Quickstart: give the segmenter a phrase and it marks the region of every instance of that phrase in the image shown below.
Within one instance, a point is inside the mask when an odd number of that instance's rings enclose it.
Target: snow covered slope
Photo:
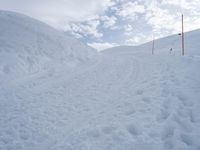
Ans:
[[[158,52],[169,53],[170,48],[174,49],[173,50],[173,54],[176,55],[180,55],[182,48],[182,43],[181,35],[176,34],[170,36],[155,40],[154,46],[155,52],[156,54],[158,50]],[[200,50],[197,50],[200,45],[199,38],[200,40],[200,29],[196,30],[188,32],[185,33],[185,54],[188,55],[195,55],[200,54]],[[121,46],[110,48],[105,50],[105,52],[111,52],[113,51],[118,52],[122,52],[141,51],[149,51],[149,54],[151,54],[152,46],[152,42],[150,42],[137,46]]]
[[[71,67],[89,60],[95,57],[97,53],[95,50],[76,40],[58,31],[43,23],[29,17],[17,13],[5,11],[0,11],[0,75],[5,77],[12,76],[15,78],[19,75],[32,74],[40,72],[46,70],[55,69],[59,67]]]
[[[0,149],[3,150],[107,150],[200,150],[200,145],[199,141],[200,137],[200,73],[199,69],[200,63],[200,46],[198,42],[200,39],[200,32],[198,30],[186,34],[186,55],[183,57],[178,46],[176,46],[181,44],[177,35],[157,40],[156,42],[155,55],[151,55],[151,42],[137,47],[121,47],[115,48],[102,52],[93,62],[79,67],[69,74],[67,68],[63,67],[55,74],[51,75],[47,74],[30,76],[11,82],[6,82],[0,85]],[[168,53],[171,47],[173,48],[173,53]],[[52,62],[57,61],[52,55]],[[7,60],[8,64],[12,60]],[[0,80],[4,80],[3,75]]]

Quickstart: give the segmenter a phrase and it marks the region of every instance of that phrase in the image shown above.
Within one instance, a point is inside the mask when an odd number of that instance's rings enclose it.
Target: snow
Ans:
[[[77,40],[67,36],[63,33],[56,30],[43,23],[23,15],[12,12],[4,11],[0,11],[0,34],[1,32],[0,41],[0,76],[6,76],[2,78],[13,76],[13,78],[19,77],[32,74],[41,73],[45,70],[45,71],[49,71],[65,67],[70,69],[79,64],[81,64],[85,61],[89,59],[94,59],[98,53],[93,49],[78,41]]]
[[[71,38],[67,37],[66,44],[73,48],[73,50],[66,49],[66,61],[80,62],[73,66],[62,64],[59,58],[62,58],[61,48],[52,46],[51,40],[46,42],[38,41],[44,44],[40,49],[34,48],[33,39],[28,40],[35,33],[34,26],[40,29],[37,34],[45,34],[46,39],[54,39],[58,32],[43,24],[21,15],[5,12],[1,12],[0,19],[8,20],[16,23],[5,25],[7,30],[1,30],[1,33],[10,29],[11,33],[1,36],[0,41],[0,64],[2,67],[5,63],[14,65],[20,63],[16,67],[15,73],[10,72],[10,67],[4,67],[0,77],[0,150],[95,150],[173,150],[196,150],[200,149],[200,104],[199,100],[200,94],[200,73],[199,69],[200,63],[200,30],[198,30],[186,33],[186,55],[181,57],[181,49],[180,36],[175,35],[161,39],[155,41],[155,55],[151,55],[151,42],[137,47],[125,46],[109,49],[97,54],[88,47],[71,43]],[[30,73],[25,66],[30,66],[27,61],[18,57],[18,53],[23,56],[30,55],[30,59],[36,57],[36,64],[41,67],[45,63],[49,69],[44,69],[40,68],[39,72]],[[15,31],[23,34],[21,41],[16,38],[14,33]],[[19,46],[25,43],[32,46],[28,50]],[[38,51],[43,53],[37,57],[32,52]],[[6,46],[6,42],[13,46],[9,51],[10,46]],[[173,50],[172,54],[168,53],[171,46]],[[23,70],[23,76],[17,75]],[[59,38],[54,44],[61,42]],[[65,38],[59,31],[60,37]],[[73,53],[73,57],[67,54]],[[21,23],[18,27],[16,22]],[[11,30],[16,27],[18,30]],[[25,29],[24,24],[28,24]],[[93,57],[88,58],[88,54]],[[20,65],[22,60],[24,65]],[[0,26],[3,26],[1,20]]]

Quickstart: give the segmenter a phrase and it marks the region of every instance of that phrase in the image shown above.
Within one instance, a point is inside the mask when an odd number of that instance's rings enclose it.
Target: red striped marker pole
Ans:
[[[184,31],[183,18],[183,13],[182,15],[182,53],[183,57],[185,53],[184,44]]]

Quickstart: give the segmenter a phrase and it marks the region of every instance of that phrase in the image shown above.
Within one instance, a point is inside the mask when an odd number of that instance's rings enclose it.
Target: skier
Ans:
[[[172,52],[172,48],[170,48],[170,55]]]

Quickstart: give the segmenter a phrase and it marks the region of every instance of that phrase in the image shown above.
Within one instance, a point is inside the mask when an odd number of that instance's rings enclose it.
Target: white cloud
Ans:
[[[200,9],[196,6],[200,6],[200,1],[198,0],[191,1],[187,0],[169,0],[167,1],[163,1],[160,3],[151,3],[151,7],[148,7],[146,15],[146,23],[152,26],[153,29],[152,34],[154,33],[157,38],[169,35],[169,34],[173,34],[181,31],[181,15],[183,12],[184,16],[184,21],[185,31],[188,31],[196,29],[200,27],[199,20],[200,13]],[[196,22],[195,24],[193,23]]]
[[[144,13],[145,11],[144,5],[138,4],[138,2],[126,2],[128,3],[124,3],[118,10],[118,13],[117,13],[119,16],[133,20],[137,19],[137,15],[140,14]]]
[[[125,33],[124,34],[128,36],[130,36],[132,34],[133,30],[133,26],[130,24],[126,24],[128,25],[125,25],[124,29]]]
[[[154,32],[159,32],[159,31],[164,29],[165,31],[165,29],[173,31],[177,31],[178,28],[179,30],[179,24],[181,24],[177,21],[178,17],[177,14],[169,14],[171,13],[167,10],[163,9],[156,7],[158,8],[154,8],[154,12],[150,14],[148,14],[146,15],[147,23],[153,26],[154,30]]]
[[[115,27],[117,19],[115,16],[107,17],[109,16],[102,16],[101,19],[102,22],[103,20],[103,27],[105,28],[116,29],[116,25]]]
[[[100,21],[98,20],[91,20],[84,24],[82,23],[72,23],[68,29],[68,31],[71,31],[72,33],[72,34],[76,35],[78,34],[78,39],[80,37],[82,37],[91,36],[97,38],[99,38],[103,36],[104,35],[97,30],[99,29],[97,29],[100,24]],[[83,36],[79,36],[79,35],[81,35]]]
[[[99,43],[95,42],[93,43],[88,43],[88,45],[100,51],[105,49],[117,46],[120,46],[118,44],[114,43],[103,42]]]
[[[132,37],[128,38],[125,42],[126,45],[138,45],[144,43],[145,43],[152,40],[152,37],[151,36],[147,36],[141,33],[137,34],[136,34]]]
[[[177,7],[180,7],[182,9],[188,9],[189,10],[194,8],[197,3],[199,4],[200,2],[199,0],[168,0],[166,1],[162,1],[162,4],[165,5],[173,5]]]
[[[136,36],[132,38],[126,40],[126,44],[129,45],[137,45],[140,41],[140,40],[139,36]]]

